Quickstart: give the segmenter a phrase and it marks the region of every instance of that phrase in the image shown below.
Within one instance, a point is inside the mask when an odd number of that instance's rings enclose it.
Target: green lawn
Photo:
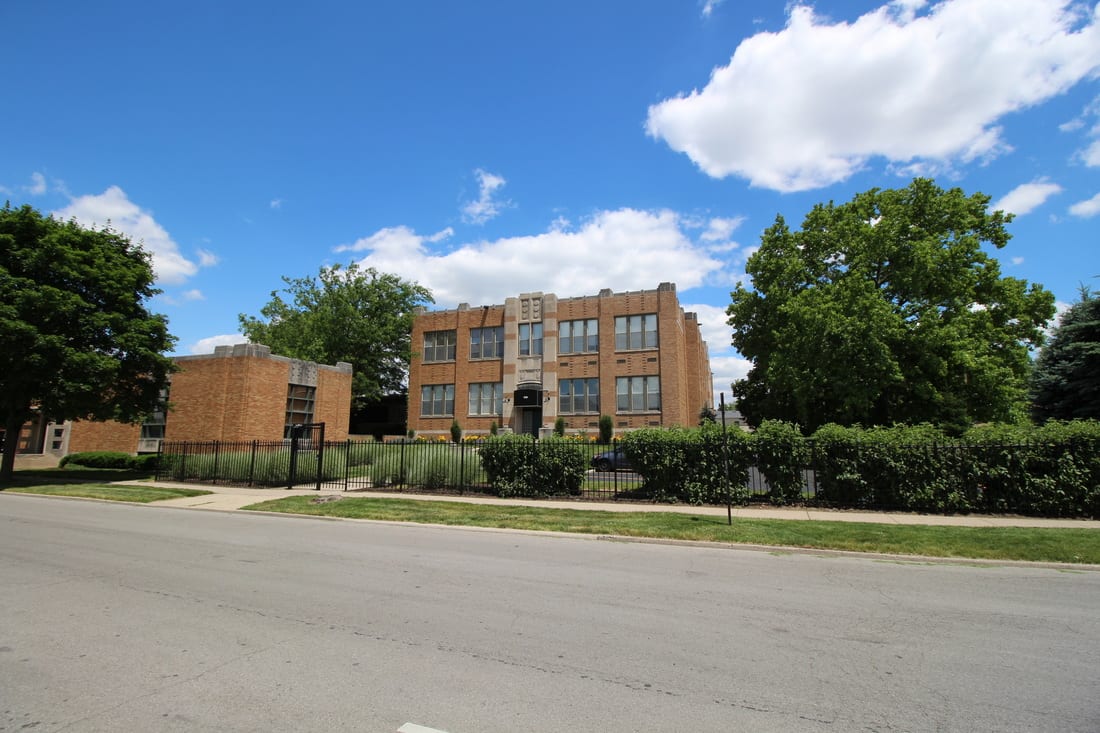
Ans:
[[[7,493],[17,493],[101,499],[126,502],[147,503],[167,499],[205,495],[212,492],[200,490],[178,489],[150,487],[132,485],[100,484],[90,482],[75,484],[58,484],[29,486],[13,485],[0,489]]]
[[[67,468],[22,470],[15,472],[11,482],[0,486],[1,492],[102,499],[127,502],[146,503],[168,499],[209,494],[207,490],[177,489],[135,485],[121,485],[110,482],[151,478],[149,473],[108,469],[92,469],[73,466]]]
[[[937,557],[1100,564],[1100,529],[954,527],[795,520],[737,519],[729,526],[724,517],[657,512],[613,512],[520,507],[396,499],[348,498],[319,504],[313,503],[313,497],[288,497],[252,505],[246,509],[322,516],[609,535],[840,550]]]

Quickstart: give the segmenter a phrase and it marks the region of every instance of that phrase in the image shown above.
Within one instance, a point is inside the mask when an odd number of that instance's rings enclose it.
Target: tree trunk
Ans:
[[[22,428],[25,423],[24,411],[11,411],[5,417],[4,424],[5,430],[4,437],[2,463],[0,461],[0,483],[6,483],[12,481],[15,457]]]

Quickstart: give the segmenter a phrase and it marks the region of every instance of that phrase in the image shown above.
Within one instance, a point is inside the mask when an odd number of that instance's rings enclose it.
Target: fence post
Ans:
[[[350,474],[352,442],[350,438],[346,439],[345,458],[344,485],[343,492],[349,491],[348,490]]]
[[[212,481],[217,484],[219,476],[218,472],[219,470],[219,459],[220,455],[219,451],[220,445],[220,441],[214,440],[214,459],[212,471]]]
[[[299,428],[297,425],[291,425],[291,437],[289,463],[288,469],[287,486],[288,489],[293,489],[296,476],[297,455]]]
[[[396,479],[395,484],[399,481],[401,484],[405,484],[406,475],[405,477],[406,465],[406,442],[402,440],[399,461],[399,471],[395,479]]]
[[[254,439],[251,445],[251,451],[247,485],[251,487],[254,482],[254,474],[258,441]]]

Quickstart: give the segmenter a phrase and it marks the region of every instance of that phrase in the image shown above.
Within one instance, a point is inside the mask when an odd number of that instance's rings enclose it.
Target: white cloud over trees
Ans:
[[[101,194],[74,197],[67,206],[52,213],[63,220],[74,219],[83,226],[102,228],[109,224],[113,229],[126,235],[152,255],[153,267],[159,283],[176,284],[182,283],[198,271],[198,265],[182,255],[177,244],[168,233],[154,218],[152,214],[131,201],[119,186],[111,186]]]
[[[830,22],[805,4],[794,5],[782,31],[758,33],[740,43],[728,64],[714,69],[706,86],[650,106],[646,126],[649,134],[688,156],[702,171],[715,178],[738,176],[755,186],[782,191],[810,190],[843,181],[878,157],[905,173],[994,157],[1012,149],[998,120],[1006,115],[1033,106],[1060,94],[1100,69],[1100,9],[1062,0],[945,0],[929,7],[919,0],[898,0],[848,22]]]

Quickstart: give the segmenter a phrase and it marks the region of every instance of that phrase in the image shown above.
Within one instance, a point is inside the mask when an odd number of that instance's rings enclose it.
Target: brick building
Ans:
[[[487,434],[492,423],[515,432],[536,433],[563,417],[567,432],[597,433],[600,415],[611,415],[616,432],[644,427],[696,425],[703,407],[714,407],[708,352],[695,314],[682,311],[673,283],[663,283],[654,290],[618,293],[605,289],[595,296],[564,298],[538,292],[507,299],[503,305],[471,307],[463,303],[457,309],[418,313],[412,331],[413,356],[409,376],[408,427],[421,435],[447,434],[455,419],[467,434]]]
[[[161,439],[176,441],[222,441],[281,440],[286,436],[288,426],[296,423],[325,422],[326,440],[347,440],[351,400],[352,366],[343,362],[330,366],[274,355],[267,346],[252,344],[216,347],[214,354],[174,357],[180,370],[172,375],[168,394],[169,410],[156,412],[140,426],[111,422],[80,421],[67,424],[63,441],[56,441],[65,453],[95,450],[107,450],[131,453],[156,451]]]

